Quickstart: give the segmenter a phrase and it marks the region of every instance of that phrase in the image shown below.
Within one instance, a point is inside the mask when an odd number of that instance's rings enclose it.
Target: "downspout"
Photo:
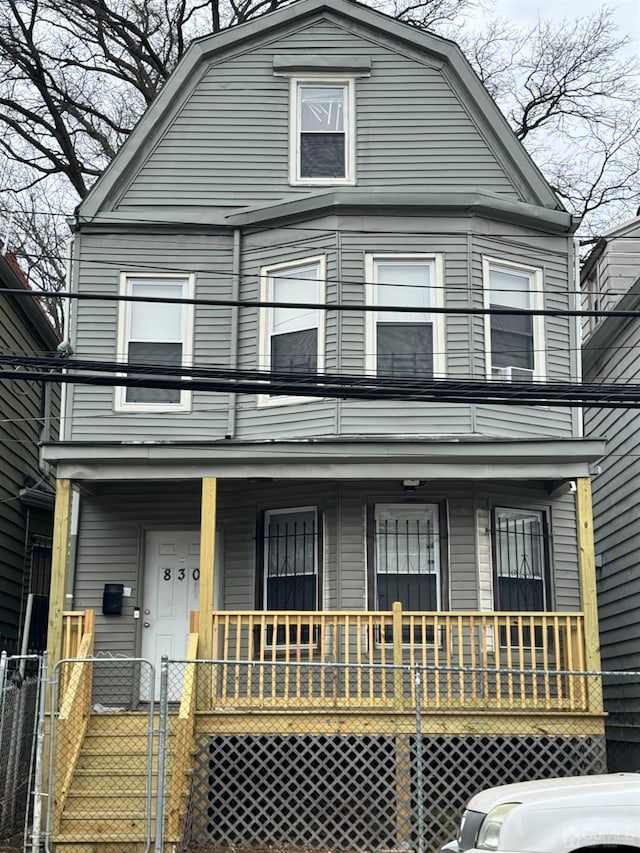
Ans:
[[[231,299],[235,302],[239,301],[240,285],[241,251],[241,228],[235,228],[233,234],[232,284],[232,292]],[[237,369],[238,355],[238,341],[239,309],[235,304],[231,309],[230,345],[229,358],[229,366],[232,371]],[[227,432],[225,438],[230,440],[235,437],[236,425],[236,415],[237,393],[232,391],[229,395]]]
[[[65,609],[69,611],[74,610],[74,602],[75,580],[77,560],[80,502],[80,493],[78,489],[72,487],[71,500],[71,514],[69,538],[69,546],[65,595]]]

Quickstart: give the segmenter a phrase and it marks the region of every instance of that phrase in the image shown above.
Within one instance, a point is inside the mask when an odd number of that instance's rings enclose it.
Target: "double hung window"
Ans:
[[[324,258],[313,258],[294,264],[284,264],[261,269],[262,292],[261,297],[263,301],[277,303],[277,307],[263,308],[261,314],[260,368],[280,373],[303,374],[312,378],[324,368],[324,333],[325,323],[324,312],[315,308],[287,307],[287,303],[321,304],[324,300]]]
[[[118,348],[118,358],[126,364],[165,367],[179,367],[191,364],[193,306],[174,301],[144,301],[150,298],[154,300],[179,300],[193,297],[194,285],[193,277],[178,277],[170,275],[125,275],[121,277],[120,295],[141,298],[141,301],[121,301],[120,306]],[[116,388],[116,410],[148,410],[187,409],[190,404],[190,391],[166,388],[144,388],[134,384]]]
[[[353,117],[353,80],[340,80],[330,77],[326,79],[291,79],[291,148],[290,152],[291,166],[290,181],[294,184],[350,184],[354,182],[355,163]]]
[[[429,378],[444,375],[444,333],[441,315],[433,313],[430,308],[441,304],[440,275],[440,259],[436,257],[412,256],[369,256],[366,270],[368,303],[387,309],[397,307],[416,309],[412,311],[376,311],[368,314],[367,357],[369,371],[380,377]]]
[[[485,305],[490,308],[514,309],[514,313],[485,315],[485,336],[487,343],[488,374],[490,378],[506,381],[526,381],[544,377],[544,333],[543,318],[529,313],[533,310],[542,308],[542,274],[540,270],[519,265],[509,265],[485,258],[484,265],[485,291]]]

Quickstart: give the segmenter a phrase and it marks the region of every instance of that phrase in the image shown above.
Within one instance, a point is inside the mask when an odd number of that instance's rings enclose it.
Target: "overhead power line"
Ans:
[[[370,376],[353,374],[303,373],[215,368],[192,368],[130,363],[98,362],[89,360],[59,359],[3,355],[0,362],[15,369],[0,370],[0,379],[18,379],[104,386],[119,386],[215,392],[374,400],[397,400],[427,403],[490,403],[504,405],[547,406],[596,406],[604,408],[634,408],[640,406],[640,385],[513,382]],[[23,367],[35,367],[32,372]]]
[[[477,315],[490,315],[566,317],[620,317],[631,318],[640,316],[640,310],[609,309],[605,310],[585,309],[529,309],[494,307],[470,308],[466,307],[417,305],[411,306],[391,306],[345,303],[281,302],[258,300],[246,300],[176,297],[162,297],[140,296],[125,294],[110,294],[90,292],[80,293],[61,291],[54,295],[58,297],[85,301],[148,303],[190,305],[218,307],[263,308],[276,308],[346,312],[403,313],[416,313],[472,316]],[[40,298],[43,294],[35,291],[0,288],[0,294],[8,293],[21,297]]]

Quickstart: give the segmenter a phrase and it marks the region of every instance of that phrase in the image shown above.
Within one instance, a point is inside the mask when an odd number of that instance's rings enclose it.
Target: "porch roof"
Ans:
[[[58,478],[93,481],[197,479],[208,477],[243,479],[260,477],[278,479],[353,479],[504,480],[542,480],[554,483],[589,476],[589,464],[604,455],[604,441],[597,439],[494,439],[476,436],[434,437],[390,437],[383,438],[357,437],[257,441],[221,440],[197,443],[151,441],[137,442],[62,442],[45,444],[42,449],[43,460],[56,465]]]

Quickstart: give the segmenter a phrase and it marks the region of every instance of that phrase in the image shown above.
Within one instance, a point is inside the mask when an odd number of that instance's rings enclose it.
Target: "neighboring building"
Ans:
[[[464,800],[477,783],[603,768],[604,734],[599,684],[568,672],[599,669],[588,464],[603,453],[603,442],[580,437],[578,413],[562,407],[517,408],[472,400],[458,403],[340,399],[285,393],[299,377],[349,374],[404,383],[437,379],[513,382],[578,380],[578,327],[570,317],[531,315],[526,309],[571,309],[575,297],[573,223],[454,44],[345,0],[304,0],[250,23],[197,41],[104,175],[76,212],[72,289],[107,298],[74,303],[70,336],[77,360],[120,361],[123,375],[141,376],[143,364],[245,371],[253,392],[203,393],[195,377],[191,388],[73,384],[67,389],[62,440],[46,445],[43,457],[57,467],[56,539],[49,652],[57,661],[69,626],[87,618],[83,650],[160,661],[162,655],[223,660],[196,694],[174,679],[170,699],[182,702],[180,724],[197,737],[181,754],[185,770],[195,754],[189,839],[225,845],[302,844],[286,834],[289,817],[309,827],[305,845],[345,848],[330,831],[345,778],[358,779],[358,844],[368,850],[416,844],[410,835],[385,836],[376,791],[391,797],[411,775],[401,771],[415,733],[415,693],[398,668],[392,678],[371,666],[425,664],[424,727],[440,757],[430,754],[430,772],[446,781],[429,789],[428,814],[449,833]],[[90,844],[98,809],[119,842],[140,840],[141,820],[119,812],[106,789],[82,805],[87,790],[71,777],[88,724],[92,767],[114,768],[113,745],[99,766],[96,745],[128,724],[120,713],[110,722],[80,705],[78,742],[61,775],[70,785],[55,802],[64,806],[53,840]],[[307,773],[299,783],[272,764],[284,755],[318,748],[308,767],[325,766],[324,750],[338,756],[330,800],[313,794]],[[93,695],[101,707],[137,707],[138,686],[102,678]],[[371,736],[376,757],[352,770],[345,751]],[[64,704],[65,739],[83,683],[77,674]],[[174,799],[166,842],[179,844],[182,808]],[[388,814],[413,814],[415,795],[407,791]],[[470,314],[486,306],[513,308],[512,315]],[[98,616],[62,616],[69,593],[76,613],[95,610]],[[187,794],[181,775],[174,769],[174,796]],[[286,666],[318,664],[299,678]],[[455,680],[440,667],[468,666]],[[127,301],[127,297],[175,300],[157,303]]]
[[[26,614],[30,616],[31,635],[27,637],[29,651],[43,651],[46,639],[47,605],[49,594],[54,497],[54,482],[39,465],[39,440],[56,438],[57,420],[57,389],[38,382],[2,379],[0,383],[0,649],[12,653],[19,652]],[[11,291],[21,292],[30,287],[15,258],[10,253],[0,254],[0,286],[3,291],[0,301],[0,346],[4,352],[31,354],[55,354],[59,338],[36,299],[12,295]]]
[[[603,669],[640,671],[640,560],[638,554],[640,539],[640,491],[637,484],[640,471],[640,425],[637,409],[593,408],[585,412],[585,430],[587,434],[607,438],[606,454],[599,464],[600,472],[594,479],[594,517],[598,571],[598,598]],[[583,306],[592,310],[640,310],[640,220],[639,216],[604,234],[585,262],[582,274]],[[583,357],[585,381],[638,384],[640,380],[640,323],[636,317],[609,316],[605,318],[586,318]],[[640,679],[610,677],[604,682],[609,750],[613,768],[637,768],[640,758]]]

